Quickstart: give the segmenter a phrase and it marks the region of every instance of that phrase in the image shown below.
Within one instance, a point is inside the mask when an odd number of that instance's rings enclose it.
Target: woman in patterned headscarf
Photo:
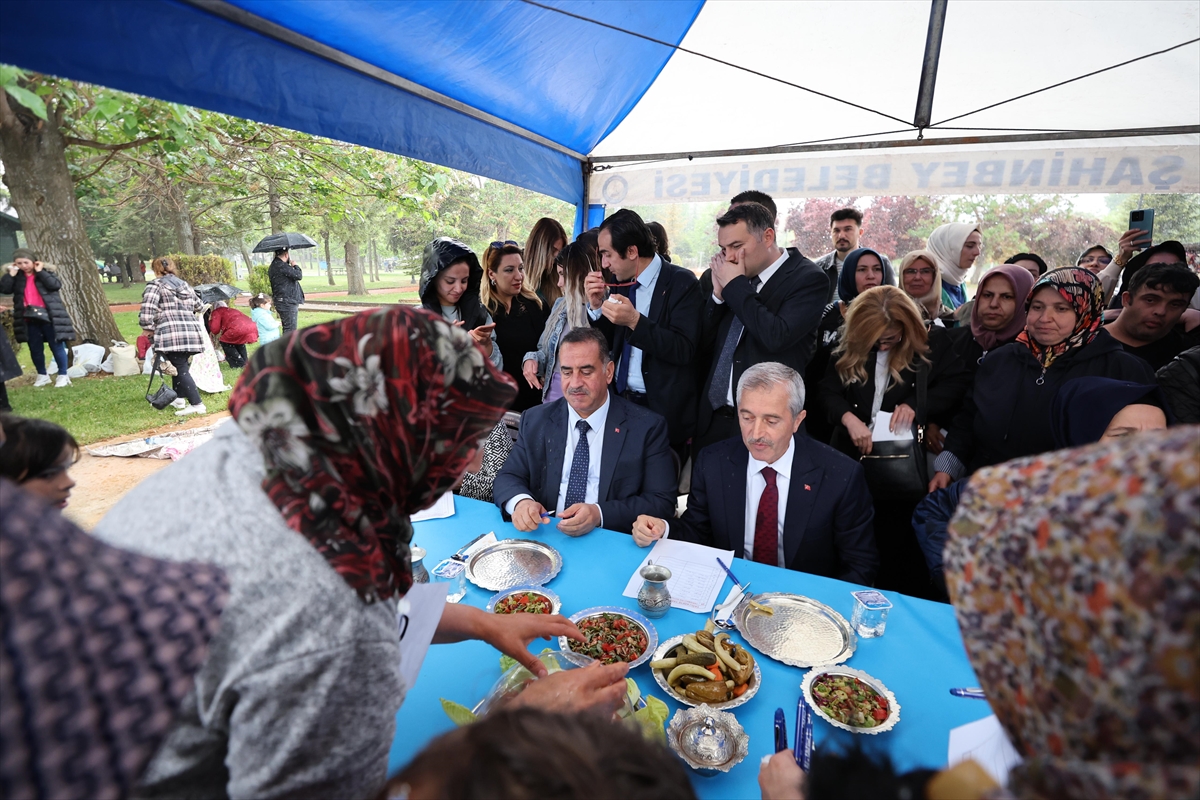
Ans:
[[[951,523],[944,570],[968,655],[991,706],[1025,761],[1010,773],[1010,788],[1017,797],[1086,799],[1114,797],[1195,798],[1200,794],[1200,667],[1196,641],[1200,623],[1200,427],[1192,426],[1138,434],[1070,451],[1022,459],[981,471],[973,478]]]
[[[516,393],[512,380],[493,366],[466,333],[427,311],[397,306],[297,331],[256,351],[235,389],[229,406],[237,424],[224,425],[209,443],[139,485],[102,520],[95,533],[113,544],[162,558],[214,562],[229,575],[232,593],[210,656],[196,677],[196,692],[144,778],[145,794],[172,794],[183,784],[196,794],[242,796],[281,795],[374,797],[383,783],[398,708],[408,687],[400,674],[401,645],[397,621],[398,602],[412,585],[409,517],[455,485]],[[577,628],[560,615],[493,615],[465,605],[449,605],[441,613],[434,642],[478,637],[542,674],[545,670],[526,647],[534,637],[579,636]],[[563,672],[568,683],[578,671],[596,684],[564,686],[556,674],[537,689],[590,703],[619,703],[624,692],[622,668]]]
[[[1096,275],[1081,268],[1063,268],[1046,273],[1034,285],[1026,302],[1026,329],[1012,342],[988,353],[978,367],[973,386],[946,437],[944,449],[935,462],[936,472],[929,489],[942,488],[977,469],[1020,457],[1045,452],[1055,448],[1051,422],[1051,405],[1060,385],[1073,378],[1091,376],[1153,384],[1153,374],[1146,362],[1124,351],[1121,345],[1102,329],[1103,291]]]

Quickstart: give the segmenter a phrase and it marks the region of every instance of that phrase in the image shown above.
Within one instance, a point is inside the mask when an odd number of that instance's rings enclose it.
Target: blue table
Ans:
[[[965,653],[951,607],[888,592],[892,607],[883,638],[859,640],[856,652],[846,664],[879,678],[895,695],[901,707],[901,721],[892,731],[872,736],[839,731],[820,719],[815,720],[815,741],[818,746],[834,737],[839,741],[859,739],[869,752],[886,752],[899,770],[945,765],[949,729],[990,715],[986,702],[952,697],[947,689],[979,685]],[[636,600],[621,596],[625,586],[647,551],[636,546],[630,536],[599,529],[581,538],[569,538],[550,525],[525,535],[503,521],[496,506],[455,496],[456,514],[449,518],[416,523],[414,541],[428,551],[428,567],[449,556],[479,534],[494,531],[498,538],[525,538],[548,542],[563,555],[562,572],[549,585],[562,599],[565,616],[591,606],[615,605],[637,610]],[[404,765],[432,738],[454,727],[441,709],[439,697],[472,707],[500,677],[499,652],[479,641],[433,646],[397,717],[397,733],[390,752],[389,775]],[[750,737],[749,756],[728,774],[694,780],[695,789],[703,798],[758,798],[757,776],[761,757],[773,751],[773,710],[784,707],[792,745],[797,701],[805,670],[784,665],[756,652],[764,683],[756,697],[733,711]],[[863,587],[738,559],[732,570],[757,592],[786,591],[811,597],[829,605],[849,619],[853,601],[849,592]],[[655,623],[660,639],[701,629],[707,617],[675,608]],[[671,715],[682,706],[658,687],[645,664],[629,673],[644,693],[665,699]],[[492,594],[470,584],[463,602],[483,608]],[[530,647],[535,653],[558,644],[538,640]],[[727,578],[719,596],[723,598],[732,584]]]

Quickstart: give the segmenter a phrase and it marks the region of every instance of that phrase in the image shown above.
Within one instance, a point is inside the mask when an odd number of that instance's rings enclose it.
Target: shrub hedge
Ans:
[[[179,276],[192,286],[211,283],[225,283],[232,284],[235,279],[235,275],[232,264],[229,260],[221,256],[213,254],[207,255],[188,255],[176,253],[167,256],[177,265]]]

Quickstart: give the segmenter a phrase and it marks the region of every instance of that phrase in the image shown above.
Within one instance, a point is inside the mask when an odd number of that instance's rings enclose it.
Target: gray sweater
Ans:
[[[139,797],[372,797],[382,788],[398,710],[406,690],[400,676],[400,652],[394,602],[367,606],[307,541],[287,526],[261,488],[263,463],[255,447],[234,423],[221,426],[212,441],[141,483],[104,517],[94,534],[110,544],[159,558],[212,562],[224,568],[231,582],[231,596],[222,615],[220,629],[179,719],[145,772]]]

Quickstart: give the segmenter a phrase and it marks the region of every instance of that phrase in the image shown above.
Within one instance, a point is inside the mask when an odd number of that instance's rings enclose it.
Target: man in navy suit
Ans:
[[[778,362],[764,362],[745,369],[736,388],[741,436],[712,445],[700,453],[692,473],[691,491],[684,516],[670,522],[652,515],[638,517],[632,531],[638,546],[646,546],[665,535],[733,551],[736,557],[870,586],[880,564],[872,527],[874,509],[861,464],[797,431],[803,419],[804,385],[798,372]]]
[[[586,277],[585,289],[596,310],[588,312],[594,326],[600,328],[612,344],[612,352],[616,365],[615,393],[626,399],[655,411],[667,420],[670,446],[686,461],[686,444],[694,433],[696,412],[696,346],[700,330],[700,316],[704,303],[695,274],[658,256],[651,231],[636,212],[623,208],[604,220],[597,238],[602,265],[626,286],[607,297],[603,273],[593,272]]]
[[[530,532],[557,515],[559,531],[571,536],[580,536],[598,527],[629,533],[638,515],[666,516],[674,512],[677,477],[669,448],[666,422],[661,416],[608,392],[614,368],[603,333],[591,327],[568,331],[559,344],[559,360],[564,398],[529,409],[523,415],[517,442],[494,481],[493,491],[496,504],[519,531]]]

